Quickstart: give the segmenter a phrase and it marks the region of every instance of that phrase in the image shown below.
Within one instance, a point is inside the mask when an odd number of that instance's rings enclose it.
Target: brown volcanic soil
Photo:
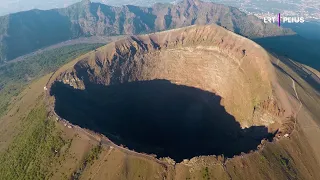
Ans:
[[[58,80],[63,80],[65,84],[69,84],[77,89],[85,89],[88,83],[107,85],[138,81],[145,81],[159,79],[165,79],[175,84],[193,87],[217,94],[223,98],[222,105],[226,107],[227,112],[233,115],[243,127],[248,127],[252,125],[270,125],[273,121],[269,121],[263,122],[259,121],[255,122],[254,114],[255,110],[260,110],[262,106],[278,115],[282,115],[281,110],[281,103],[285,104],[284,100],[278,100],[276,96],[272,91],[272,87],[277,85],[274,79],[273,68],[270,61],[267,52],[253,42],[215,25],[208,26],[196,26],[142,36],[135,36],[111,43],[100,49],[93,55],[85,57],[74,65],[74,67],[61,74]],[[286,110],[290,112],[290,107]],[[286,113],[288,117],[291,113]]]
[[[197,98],[200,105],[206,103],[205,97],[215,97],[208,103],[213,102],[213,115],[216,107],[223,111],[223,116],[233,115],[228,122],[240,126],[245,126],[250,123],[250,119],[241,120],[239,115],[233,109],[233,101],[229,100],[221,92],[228,92],[227,88],[233,87],[234,82],[225,84],[229,86],[214,86],[221,88],[204,90],[200,87],[212,87],[213,81],[188,86],[189,81],[196,81],[197,78],[192,78],[192,70],[205,67],[211,67],[207,73],[198,73],[198,81],[206,80],[206,74],[216,74],[220,72],[219,63],[212,67],[209,63],[202,66],[196,62],[235,62],[240,59],[228,57],[236,57],[233,48],[238,46],[246,47],[246,54],[249,59],[253,57],[248,53],[250,48],[255,50],[254,54],[257,58],[248,62],[244,61],[239,68],[226,71],[226,75],[235,73],[247,75],[242,80],[243,76],[233,77],[239,79],[235,82],[250,82],[243,85],[249,85],[253,87],[252,83],[265,82],[264,86],[270,88],[271,94],[264,99],[256,99],[252,111],[253,116],[251,128],[264,123],[270,130],[280,128],[281,133],[278,133],[281,137],[272,142],[264,143],[259,150],[233,158],[225,159],[221,156],[199,156],[176,164],[168,158],[158,160],[147,155],[131,151],[112,144],[102,136],[75,126],[70,129],[62,122],[56,123],[56,128],[62,131],[61,137],[68,143],[59,150],[56,162],[47,165],[53,175],[50,179],[70,179],[77,173],[80,177],[76,179],[106,179],[110,180],[127,179],[131,180],[142,179],[183,179],[285,179],[320,179],[319,167],[320,157],[320,145],[317,138],[320,134],[319,122],[320,102],[318,92],[292,68],[282,58],[278,59],[267,55],[264,50],[250,41],[215,26],[200,26],[165,32],[156,35],[162,38],[159,51],[149,45],[149,51],[143,50],[145,46],[134,45],[140,50],[132,57],[125,49],[136,43],[142,44],[141,42],[128,38],[106,46],[80,57],[64,66],[51,76],[46,76],[34,83],[15,99],[7,115],[1,119],[1,125],[0,130],[4,136],[1,140],[1,152],[11,142],[15,134],[20,134],[14,127],[20,124],[21,118],[26,116],[33,106],[44,97],[44,103],[49,103],[56,98],[56,103],[60,100],[58,96],[44,96],[43,86],[47,86],[49,90],[55,90],[53,84],[63,85],[62,91],[68,88],[74,97],[74,92],[79,91],[81,96],[85,92],[90,92],[92,85],[97,85],[99,81],[98,91],[103,86],[105,91],[115,86],[120,87],[126,87],[142,83],[150,82],[154,83],[161,81],[175,90],[182,88],[183,92],[199,92],[205,99]],[[88,164],[84,161],[91,151],[98,143],[102,143],[102,151],[93,162]],[[137,71],[130,71],[129,65],[131,61],[144,63],[138,74],[134,76],[123,76]],[[179,48],[188,48],[188,50],[181,50],[177,57],[169,60],[171,64],[159,55],[166,52],[173,55],[173,50],[178,52]],[[169,37],[179,31],[185,33],[186,42],[177,41],[180,46],[175,46],[176,39],[171,40]],[[155,77],[172,72],[171,79],[164,80],[144,79],[137,81],[138,77]],[[162,71],[151,72],[146,70],[162,67],[155,64],[149,64],[153,61],[160,62],[166,61],[167,68]],[[187,58],[186,52],[193,49],[193,54],[198,50],[202,50],[201,56],[194,58]],[[244,95],[249,94],[241,89],[232,89],[238,96],[230,96],[235,99],[242,98],[241,90]],[[256,81],[250,74],[254,71],[266,81]],[[206,45],[202,38],[209,36],[199,36],[203,32],[212,33]],[[147,43],[153,35],[134,37]],[[159,54],[142,62],[142,58],[153,52],[157,52]],[[207,61],[203,61],[200,57],[210,52],[214,54]],[[149,95],[166,92],[163,88],[149,92]],[[242,109],[250,108],[250,101],[246,101],[241,104]],[[106,97],[101,96],[101,102],[118,99]],[[182,78],[179,73],[189,69],[186,78]],[[292,115],[292,113],[296,123],[292,124],[286,117]],[[89,99],[98,102],[91,93],[87,93]],[[106,118],[110,110],[105,109],[101,110]],[[177,63],[181,66],[174,71],[171,67]],[[196,47],[201,46],[208,47],[217,47],[204,50]],[[259,97],[264,97],[262,88],[257,93]],[[223,60],[217,58],[220,52],[224,52]],[[126,91],[122,89],[118,92],[126,95],[131,88]],[[228,128],[234,132],[242,132],[237,128]],[[287,132],[291,134],[288,139],[282,136]],[[84,119],[90,124],[95,119]],[[188,100],[193,94],[185,94]],[[116,103],[116,107],[125,107],[121,104]],[[233,79],[228,76],[221,76],[221,79],[226,78]],[[229,129],[218,124],[218,128]],[[141,67],[137,63],[131,67]],[[285,113],[280,113],[279,109],[284,109]],[[229,63],[229,67],[234,67],[233,63]],[[119,54],[126,58],[119,59]],[[83,109],[86,114],[93,114]],[[224,41],[216,41],[222,37]],[[180,151],[188,151],[189,147]],[[290,131],[294,125],[295,131]],[[219,104],[213,100],[218,101],[222,98]],[[72,107],[79,107],[76,103]],[[164,43],[168,40],[167,47]],[[197,112],[195,107],[192,112]],[[141,106],[145,109],[149,106]],[[191,37],[202,37],[197,39]],[[271,119],[275,122],[267,121]]]
[[[74,124],[96,131],[105,135],[117,144],[122,144],[140,152],[145,152],[163,157],[169,156],[178,161],[200,155],[223,155],[230,157],[256,149],[262,139],[271,138],[278,128],[282,132],[291,132],[293,121],[289,121],[289,125],[282,126],[292,114],[289,100],[281,96],[284,92],[275,80],[274,70],[269,59],[269,55],[259,46],[253,42],[215,25],[209,26],[195,26],[153,34],[141,36],[133,36],[110,44],[87,56],[80,60],[71,68],[59,74],[51,89],[51,93],[55,98],[55,109],[58,115]]]

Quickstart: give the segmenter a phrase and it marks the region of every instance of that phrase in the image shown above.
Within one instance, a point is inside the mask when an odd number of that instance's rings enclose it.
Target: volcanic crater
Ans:
[[[54,99],[54,110],[61,117],[76,125],[103,134],[116,144],[121,144],[132,150],[157,155],[157,157],[169,157],[178,162],[197,156],[206,155],[222,155],[229,157],[256,150],[262,139],[272,139],[276,131],[280,128],[285,115],[284,100],[279,99],[277,94],[279,90],[275,90],[276,83],[273,76],[273,70],[268,53],[253,42],[215,25],[195,26],[146,35],[133,36],[111,43],[72,62],[67,69],[62,69],[56,72],[56,76],[50,87],[50,94]]]

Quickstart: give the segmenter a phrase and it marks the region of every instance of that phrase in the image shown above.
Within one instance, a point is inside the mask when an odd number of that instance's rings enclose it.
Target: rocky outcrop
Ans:
[[[59,82],[61,82],[68,85],[73,88],[76,89],[83,89],[81,90],[85,89],[83,81],[79,79],[75,73],[71,72],[66,72],[61,75],[61,79],[59,79]]]
[[[281,121],[281,119],[285,119],[285,109],[282,108],[277,101],[273,98],[269,98],[261,102],[256,106],[254,108],[252,122],[253,120],[253,124],[262,124],[267,126],[268,125],[273,124],[277,122]]]

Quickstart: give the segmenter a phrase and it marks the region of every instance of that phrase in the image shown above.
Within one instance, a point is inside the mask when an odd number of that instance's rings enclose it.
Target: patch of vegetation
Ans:
[[[72,175],[71,179],[75,180],[79,179],[82,173],[88,165],[92,165],[94,161],[98,159],[101,152],[102,152],[102,147],[100,143],[99,145],[98,145],[91,149],[91,150],[84,159],[82,164],[80,168],[75,172]]]
[[[60,137],[60,132],[55,129],[55,125],[53,120],[47,119],[46,110],[44,106],[40,104],[40,106],[31,111],[28,115],[22,122],[22,126],[23,128],[6,151],[0,154],[0,179],[13,180],[26,180],[47,179],[52,176],[50,167],[55,161],[59,156],[59,151],[66,142]]]
[[[262,152],[262,156],[263,156],[268,160],[263,162],[264,167],[265,165],[264,169],[269,168],[271,168],[271,171],[276,172],[277,172],[287,179],[299,179],[298,173],[299,173],[298,167],[294,162],[291,156],[288,152],[278,145],[272,144],[267,145],[269,146],[265,146],[264,150]],[[296,147],[296,143],[295,145],[291,147]],[[288,146],[285,148],[287,148],[292,146]]]
[[[257,107],[258,106],[260,102],[259,97],[254,97],[252,101],[253,107]]]
[[[92,165],[94,161],[98,159],[99,156],[102,151],[102,147],[99,143],[99,145],[94,147],[89,153],[86,158],[85,161],[87,164],[91,164]]]
[[[6,113],[9,103],[13,97],[18,95],[23,89],[27,85],[34,80],[44,75],[54,71],[64,64],[74,59],[79,56],[97,48],[103,44],[79,44],[77,45],[68,46],[50,50],[44,51],[43,53],[39,54],[29,57],[23,61],[7,64],[3,66],[0,66],[0,117]]]
[[[278,158],[278,160],[279,160],[282,167],[290,179],[297,179],[297,174],[296,170],[293,165],[291,161],[290,163],[290,158],[286,157],[282,155],[281,154]]]
[[[206,167],[203,172],[203,176],[202,176],[204,180],[210,180],[210,176],[208,167]]]
[[[267,160],[265,156],[261,155],[260,158],[260,159],[259,163],[264,164],[262,163],[267,163],[268,160]]]
[[[289,164],[289,159],[284,157],[281,155],[280,156],[280,161],[281,165],[287,167]]]

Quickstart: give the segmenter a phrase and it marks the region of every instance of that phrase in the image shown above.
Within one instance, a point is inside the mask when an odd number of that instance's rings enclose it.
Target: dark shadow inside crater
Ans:
[[[267,128],[262,126],[252,127],[243,130],[233,116],[227,113],[224,107],[220,105],[221,97],[209,92],[199,89],[191,87],[173,84],[166,80],[154,80],[149,81],[134,82],[108,86],[96,85],[86,85],[86,90],[78,90],[71,87],[60,82],[56,82],[51,89],[51,93],[56,99],[55,110],[58,115],[76,125],[104,134],[115,143],[119,145],[122,144],[132,150],[151,154],[155,154],[159,157],[170,157],[179,162],[186,158],[190,158],[201,155],[219,155],[223,154],[226,157],[232,157],[241,153],[256,149],[263,138],[272,138],[274,134],[269,134]]]

